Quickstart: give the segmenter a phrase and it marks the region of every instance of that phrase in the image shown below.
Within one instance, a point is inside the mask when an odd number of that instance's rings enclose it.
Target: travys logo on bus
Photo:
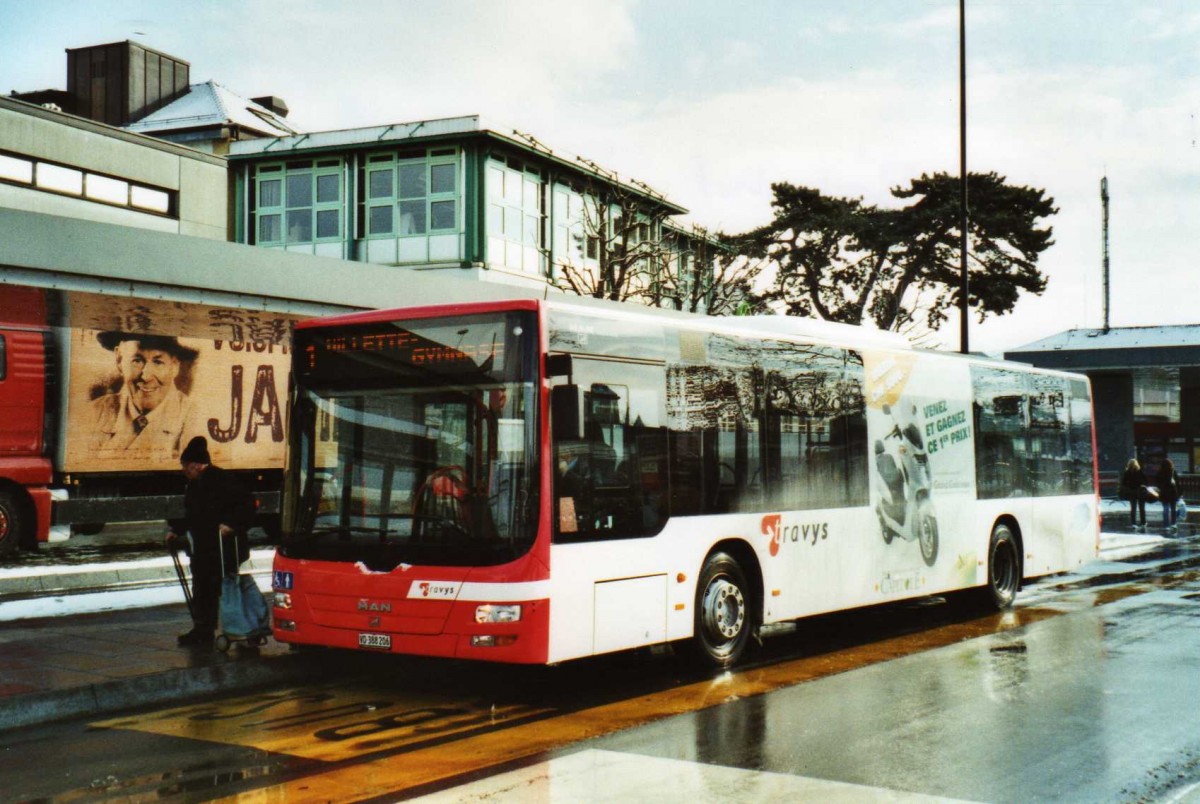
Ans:
[[[778,555],[781,545],[785,542],[803,543],[813,545],[828,538],[828,523],[823,521],[807,522],[799,522],[785,521],[782,514],[769,514],[762,517],[761,532],[770,538],[769,551],[771,556]]]
[[[408,593],[408,598],[447,600],[456,599],[462,583],[457,583],[441,581],[434,581],[414,580],[410,586]]]

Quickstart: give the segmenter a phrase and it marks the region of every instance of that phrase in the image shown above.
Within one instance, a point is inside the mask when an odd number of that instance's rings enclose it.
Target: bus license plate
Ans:
[[[359,646],[362,648],[367,648],[391,650],[391,636],[386,634],[359,633]]]

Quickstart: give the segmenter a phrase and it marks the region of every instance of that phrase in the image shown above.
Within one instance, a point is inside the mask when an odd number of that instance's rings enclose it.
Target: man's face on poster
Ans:
[[[149,412],[159,405],[174,386],[175,379],[180,372],[180,360],[167,351],[143,348],[138,341],[127,340],[120,343],[115,350],[118,368],[134,402],[142,412]]]

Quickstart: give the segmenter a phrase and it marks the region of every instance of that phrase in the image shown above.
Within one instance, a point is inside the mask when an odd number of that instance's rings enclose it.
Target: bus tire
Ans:
[[[741,659],[749,644],[754,626],[752,596],[745,573],[735,558],[725,552],[716,552],[708,557],[701,572],[697,586],[695,605],[694,634],[692,642],[693,652],[702,662],[713,668],[726,668],[734,665]]]
[[[925,564],[931,567],[936,563],[939,546],[939,539],[938,524],[933,504],[929,498],[925,497],[918,503],[917,516],[917,534],[920,551]]]
[[[998,523],[992,532],[988,554],[988,579],[985,598],[989,604],[998,610],[1009,608],[1014,602],[1021,580],[1020,558],[1016,538],[1008,524]]]
[[[23,534],[29,524],[26,519],[28,510],[21,496],[10,489],[0,489],[0,557],[9,556],[17,552],[23,542]]]

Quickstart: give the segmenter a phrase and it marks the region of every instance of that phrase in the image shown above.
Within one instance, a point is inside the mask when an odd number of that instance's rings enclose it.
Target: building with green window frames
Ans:
[[[590,162],[551,150],[530,136],[486,126],[475,116],[232,142],[228,156],[234,187],[234,239],[265,248],[425,270],[450,269],[473,272],[478,280],[541,284],[555,279],[567,265],[584,270],[595,268],[616,233],[615,222],[637,216],[637,226],[624,226],[619,236],[634,241],[678,242],[665,231],[671,217],[687,211],[643,184],[624,180]]]

